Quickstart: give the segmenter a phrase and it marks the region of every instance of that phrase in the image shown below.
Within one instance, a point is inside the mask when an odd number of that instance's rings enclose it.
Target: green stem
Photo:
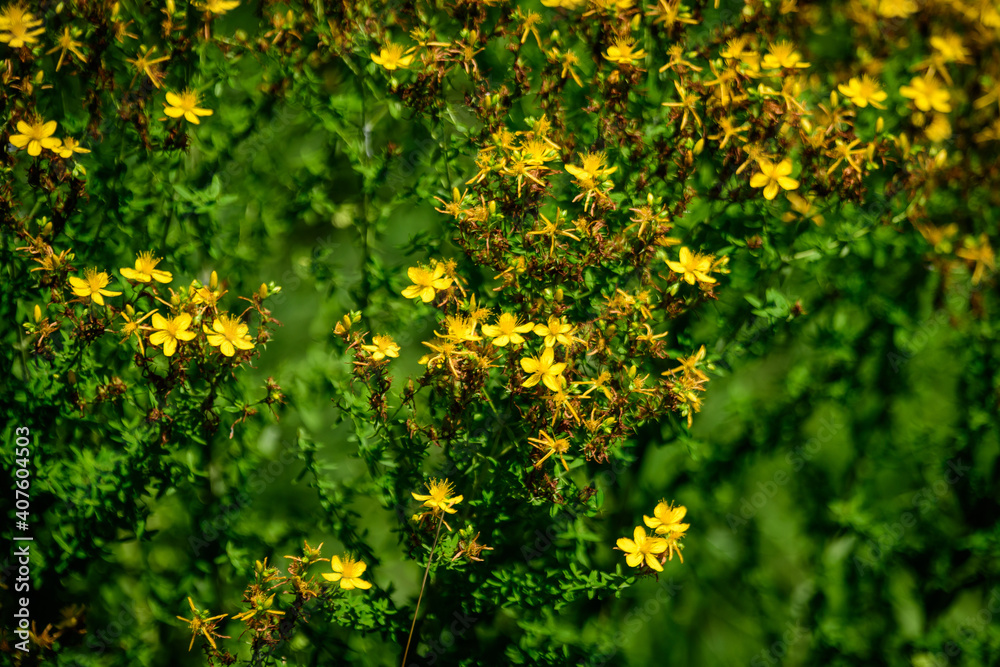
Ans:
[[[427,562],[420,591],[416,605],[412,622],[402,662],[401,667],[405,667],[407,658],[414,632],[420,605],[426,586],[430,568],[438,541],[443,521],[444,512],[442,511],[440,517],[433,544]]]

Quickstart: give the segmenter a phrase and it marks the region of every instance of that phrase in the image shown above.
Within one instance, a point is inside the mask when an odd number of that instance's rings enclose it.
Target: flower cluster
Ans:
[[[644,567],[657,572],[662,571],[664,563],[676,553],[683,564],[682,547],[681,542],[690,524],[680,522],[686,517],[686,506],[677,506],[662,501],[654,508],[654,517],[644,516],[643,520],[646,526],[653,531],[650,536],[642,526],[635,526],[632,539],[625,537],[617,539],[616,548],[626,553],[626,562],[633,567]]]

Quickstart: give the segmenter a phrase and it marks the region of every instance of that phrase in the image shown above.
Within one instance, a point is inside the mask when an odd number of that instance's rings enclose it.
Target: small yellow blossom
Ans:
[[[520,324],[517,317],[508,313],[502,313],[497,319],[495,325],[482,325],[482,333],[492,339],[492,344],[498,347],[504,347],[510,343],[517,344],[521,344],[525,341],[520,334],[532,331],[535,325],[531,322]]]
[[[234,356],[236,349],[245,350],[253,349],[254,345],[248,333],[248,326],[237,317],[233,317],[226,314],[214,318],[212,330],[203,323],[202,327],[210,346],[219,347],[221,352],[228,357]]]
[[[554,454],[559,457],[566,471],[568,471],[569,467],[565,460],[564,455],[569,449],[570,441],[566,438],[555,438],[546,432],[539,430],[539,438],[528,438],[529,443],[537,449],[546,452],[544,456],[535,463],[534,467],[538,468],[550,457]]]
[[[682,536],[687,530],[690,524],[681,523],[687,512],[686,507],[682,506],[674,507],[672,503],[669,504],[664,501],[660,501],[655,508],[653,517],[644,516],[643,519],[646,526],[654,530],[656,534],[669,536],[674,535]]]
[[[562,374],[568,364],[554,362],[554,351],[552,347],[546,347],[539,357],[527,357],[520,360],[521,368],[530,376],[522,383],[523,387],[533,387],[541,381],[545,386],[554,392],[560,392],[561,384],[564,380]]]
[[[864,108],[870,105],[879,109],[886,109],[881,103],[887,99],[887,93],[882,90],[878,82],[866,74],[861,77],[852,77],[847,84],[838,84],[838,90],[856,106]]]
[[[39,41],[37,37],[45,31],[41,28],[42,20],[37,19],[21,3],[7,5],[0,14],[0,43],[6,43],[12,48],[17,48],[36,43]]]
[[[61,146],[61,140],[52,136],[55,132],[57,127],[57,122],[40,120],[36,123],[30,124],[22,120],[17,122],[16,126],[18,133],[10,135],[9,142],[19,149],[27,147],[28,154],[33,157],[39,156],[43,148],[54,150]]]
[[[72,138],[66,138],[62,140],[61,145],[54,148],[53,151],[57,153],[61,158],[66,159],[71,158],[74,153],[90,153],[91,151],[82,147]]]
[[[390,336],[384,335],[375,335],[373,338],[373,344],[369,345],[362,345],[362,349],[370,353],[373,361],[380,361],[388,357],[394,358],[398,358],[400,349],[399,345],[394,342]]]
[[[104,305],[103,296],[117,296],[122,293],[119,291],[112,291],[104,289],[109,283],[110,279],[107,273],[102,271],[98,273],[96,268],[87,268],[83,279],[73,276],[69,278],[70,285],[74,294],[79,297],[90,297],[95,304]]]
[[[463,501],[464,497],[460,495],[456,496],[451,495],[454,491],[453,486],[447,479],[441,480],[433,479],[427,484],[428,494],[419,494],[410,492],[414,499],[422,502],[424,507],[431,509],[435,515],[442,511],[446,513],[453,514],[457,512],[452,506]]]
[[[913,100],[915,106],[921,111],[926,112],[933,109],[942,113],[949,113],[951,109],[949,91],[931,77],[915,77],[911,79],[910,85],[900,87],[899,91],[902,96]]]
[[[331,559],[332,573],[322,573],[322,577],[328,581],[335,582],[339,581],[340,588],[347,590],[359,589],[366,590],[371,588],[372,584],[360,578],[368,568],[365,562],[359,560],[355,561],[350,555],[346,555],[342,558],[334,555]]]
[[[46,52],[46,56],[60,50],[60,55],[57,62],[56,71],[58,72],[62,65],[67,52],[71,53],[75,56],[82,62],[86,62],[86,58],[79,49],[83,44],[74,40],[69,26],[66,26],[62,35],[58,38],[56,46]]]
[[[762,68],[767,69],[792,68],[808,68],[811,64],[802,61],[802,57],[795,49],[794,45],[786,41],[781,41],[771,46],[769,52],[765,54],[761,63]]]
[[[403,296],[410,299],[419,298],[425,303],[433,301],[437,292],[449,288],[453,280],[445,275],[445,265],[439,262],[434,265],[433,271],[421,266],[408,268],[407,275],[413,284],[402,291]]]
[[[635,44],[633,40],[619,38],[611,45],[603,55],[604,58],[619,65],[633,65],[643,60],[646,56],[646,52],[642,49],[635,49]]]
[[[198,107],[198,95],[189,89],[179,94],[172,92],[167,92],[164,112],[169,118],[178,118],[183,117],[189,122],[200,125],[199,116],[211,116],[214,112],[211,110]]]
[[[381,52],[377,55],[371,52],[370,56],[373,61],[388,71],[392,71],[400,68],[405,69],[411,64],[415,56],[412,54],[414,47],[404,51],[404,46],[390,42],[379,51]]]
[[[200,3],[195,3],[195,6],[209,13],[220,16],[239,6],[239,0],[206,0]]]
[[[137,339],[140,351],[140,353],[145,354],[140,325],[143,321],[155,313],[157,311],[151,311],[142,316],[137,319],[134,319],[136,315],[134,308],[130,305],[126,305],[125,311],[120,313],[125,322],[120,332],[126,336],[120,342],[122,345],[134,335]]]
[[[213,637],[218,637],[229,638],[215,633],[215,627],[219,621],[229,615],[223,614],[208,618],[206,612],[200,611],[194,605],[192,599],[188,597],[189,604],[192,611],[193,619],[188,619],[178,616],[175,618],[189,624],[192,635],[189,651],[193,648],[194,641],[199,634],[203,635],[208,641],[214,649],[218,649]]]
[[[172,281],[172,273],[165,271],[156,269],[157,265],[162,259],[152,257],[152,252],[140,252],[135,262],[135,269],[127,268],[127,267],[119,269],[122,276],[129,280],[144,283],[148,283],[152,280],[162,283],[168,283]]]
[[[537,335],[544,337],[544,342],[546,347],[551,348],[557,343],[565,346],[569,346],[579,339],[573,335],[575,332],[575,327],[556,316],[550,316],[546,324],[539,324],[535,326],[533,332]]]
[[[785,159],[775,164],[766,159],[762,159],[758,161],[760,172],[751,176],[750,185],[756,188],[763,188],[764,197],[768,200],[773,200],[779,191],[779,187],[785,190],[793,190],[799,188],[799,181],[789,177],[793,167],[790,159]]]
[[[633,539],[619,538],[616,543],[618,549],[626,553],[626,561],[629,566],[635,567],[639,566],[644,562],[650,568],[658,572],[664,569],[655,556],[667,551],[667,542],[664,538],[647,537],[645,531],[640,525],[634,528]]]
[[[666,263],[672,272],[680,274],[688,284],[694,285],[696,281],[711,284],[717,281],[709,275],[712,263],[710,257],[691,252],[687,247],[681,247],[679,255],[679,262],[666,260]]]
[[[191,314],[183,313],[169,320],[158,314],[154,313],[152,319],[152,325],[155,331],[149,337],[150,344],[162,347],[164,355],[168,357],[174,354],[180,341],[189,341],[195,338],[195,333],[188,330],[192,320]]]

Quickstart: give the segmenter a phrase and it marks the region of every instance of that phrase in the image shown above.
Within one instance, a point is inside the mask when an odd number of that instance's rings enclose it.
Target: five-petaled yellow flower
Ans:
[[[644,561],[647,566],[656,571],[662,571],[663,567],[655,556],[667,551],[667,540],[655,537],[647,537],[645,531],[640,525],[634,528],[633,539],[619,538],[616,543],[618,549],[626,553],[626,560],[629,565],[635,567],[640,566]]]
[[[687,530],[690,524],[680,523],[687,513],[686,506],[673,506],[673,502],[669,504],[664,501],[660,501],[655,508],[653,517],[643,515],[643,520],[646,526],[654,530],[656,534],[660,535],[681,537]]]
[[[134,269],[128,268],[127,267],[119,269],[122,276],[129,280],[145,283],[149,283],[152,280],[162,283],[168,283],[172,281],[172,273],[165,271],[156,269],[157,264],[162,260],[153,257],[152,252],[142,252],[137,255]]]
[[[72,138],[65,138],[60,145],[52,149],[62,158],[65,159],[71,158],[74,153],[90,153],[91,151],[82,147]]]
[[[564,381],[562,374],[567,365],[566,363],[554,363],[554,351],[552,347],[546,347],[539,357],[527,357],[520,360],[522,369],[531,375],[521,385],[525,387],[531,387],[537,385],[540,381],[548,388],[554,392],[559,392],[561,388],[561,382]]]
[[[453,514],[458,511],[453,509],[453,505],[460,503],[465,497],[461,495],[455,496],[450,496],[454,491],[453,486],[447,479],[441,480],[433,479],[427,484],[428,494],[419,494],[410,492],[414,499],[422,502],[424,507],[432,509],[435,514],[442,511],[446,513]]]
[[[932,77],[918,77],[911,78],[910,85],[900,87],[899,91],[902,96],[913,100],[915,106],[920,110],[926,112],[933,109],[942,113],[949,113],[951,109],[949,91],[941,85]]]
[[[0,14],[0,43],[6,43],[12,48],[17,48],[38,42],[37,36],[44,32],[41,19],[37,19],[20,3],[7,5]]]
[[[635,45],[633,40],[623,39],[616,39],[603,55],[605,59],[620,65],[632,65],[642,60],[646,57],[646,52],[642,49],[634,49]]]
[[[394,342],[390,336],[384,335],[375,335],[373,338],[373,344],[369,345],[362,345],[362,349],[371,353],[373,361],[381,361],[387,357],[398,358],[400,349],[399,345]]]
[[[17,122],[16,126],[18,133],[10,136],[9,142],[19,149],[27,147],[27,151],[30,156],[35,157],[39,155],[43,149],[57,149],[62,143],[60,139],[52,136],[55,132],[57,127],[57,121],[40,121],[30,124],[22,120]]]
[[[795,68],[808,68],[811,64],[802,61],[802,57],[795,49],[794,45],[786,41],[781,41],[771,46],[769,51],[763,58],[761,64],[764,69]]]
[[[211,116],[214,111],[207,109],[197,107],[199,101],[196,93],[190,90],[186,90],[179,94],[171,92],[167,92],[164,113],[171,118],[178,118],[183,117],[189,122],[200,125],[199,116]]]
[[[666,263],[672,272],[680,274],[685,281],[692,285],[697,281],[705,283],[713,283],[717,281],[709,275],[712,263],[710,258],[690,251],[687,247],[681,247],[679,255],[679,262],[666,260]]]
[[[191,314],[183,313],[169,320],[165,318],[158,313],[154,313],[152,319],[152,325],[155,330],[149,337],[150,344],[162,347],[164,355],[168,357],[172,356],[176,351],[179,341],[188,341],[194,339],[196,334],[188,329],[192,321]]]
[[[495,325],[482,325],[482,333],[488,337],[493,339],[492,344],[499,347],[504,347],[510,343],[519,344],[523,343],[524,339],[520,334],[532,331],[535,325],[531,322],[520,324],[517,317],[508,313],[502,313],[497,319]]]
[[[575,327],[565,322],[560,318],[555,316],[550,316],[546,324],[539,324],[535,326],[533,331],[536,335],[543,336],[545,346],[551,348],[557,343],[566,346],[570,346],[575,341],[580,340],[572,335],[575,331]]]
[[[363,561],[355,560],[350,555],[346,555],[342,558],[334,555],[331,559],[332,573],[322,573],[323,578],[332,582],[340,581],[340,588],[347,590],[360,589],[365,590],[371,588],[372,584],[360,578],[368,567]]]
[[[874,107],[880,109],[886,109],[881,103],[887,99],[887,93],[882,90],[878,82],[866,74],[861,77],[852,77],[847,84],[838,85],[839,92],[849,99],[853,105],[864,108],[870,104]]]
[[[224,314],[214,319],[212,330],[203,324],[203,330],[207,335],[207,340],[212,347],[219,347],[221,352],[228,357],[234,356],[236,349],[245,350],[253,349],[254,345],[248,333],[248,326],[240,321],[238,317],[234,317]]]
[[[750,185],[756,188],[763,188],[764,197],[768,200],[773,200],[779,192],[779,188],[786,190],[793,190],[799,188],[799,181],[789,177],[793,167],[790,159],[785,159],[775,164],[768,160],[762,159],[757,162],[760,172],[751,176]]]
[[[425,303],[429,303],[435,298],[437,291],[449,288],[453,280],[445,275],[445,264],[438,262],[431,271],[421,266],[408,268],[407,275],[414,284],[402,290],[402,295],[407,298],[419,298]]]
[[[371,53],[371,59],[377,64],[390,71],[408,67],[412,62],[414,58],[412,54],[413,48],[404,51],[404,46],[390,42],[380,50],[378,55]]]
[[[95,304],[104,305],[103,296],[118,296],[122,292],[103,289],[110,283],[110,278],[106,272],[97,272],[96,268],[87,268],[83,279],[73,276],[69,278],[70,285],[74,294],[80,297],[90,297]]]

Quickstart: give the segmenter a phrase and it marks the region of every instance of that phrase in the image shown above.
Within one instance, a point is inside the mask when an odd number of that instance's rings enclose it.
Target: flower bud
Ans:
[[[40,307],[36,304],[34,307],[34,319],[36,323],[40,322],[42,318],[42,312]]]
[[[266,284],[262,283],[258,291],[258,295],[262,300],[268,297],[268,289]]]
[[[880,133],[883,131],[884,127],[884,118],[881,116],[879,116],[876,123],[876,132]]]
[[[211,274],[210,279],[209,285],[210,289],[215,290],[218,286],[218,277],[217,272],[213,270]]]

